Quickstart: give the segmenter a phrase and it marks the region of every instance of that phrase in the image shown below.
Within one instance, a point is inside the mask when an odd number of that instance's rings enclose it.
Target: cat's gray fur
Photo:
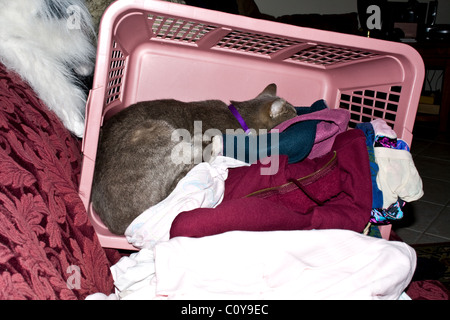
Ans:
[[[176,164],[171,159],[173,149],[178,142],[172,140],[172,133],[179,128],[187,129],[193,136],[194,130],[194,121],[202,121],[202,131],[214,128],[224,133],[228,129],[237,129],[242,128],[223,101],[213,100],[186,103],[174,100],[157,100],[137,103],[123,110],[106,121],[101,132],[92,188],[92,202],[94,209],[111,232],[122,235],[130,223],[145,210],[161,201],[170,194],[178,182],[196,164],[192,161],[188,164]],[[243,102],[231,101],[246,122],[249,128],[257,130],[264,129],[269,130],[284,121],[296,116],[295,110],[288,102],[276,96],[276,84],[270,84],[254,99]]]

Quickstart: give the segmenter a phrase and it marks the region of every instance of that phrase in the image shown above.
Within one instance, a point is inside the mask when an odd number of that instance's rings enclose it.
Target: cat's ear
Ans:
[[[279,98],[272,102],[270,109],[270,116],[272,119],[275,118],[284,113],[284,109],[286,108],[286,101],[283,99]]]
[[[277,88],[276,84],[272,83],[273,84],[269,84],[258,96],[266,95],[275,96],[276,96]]]

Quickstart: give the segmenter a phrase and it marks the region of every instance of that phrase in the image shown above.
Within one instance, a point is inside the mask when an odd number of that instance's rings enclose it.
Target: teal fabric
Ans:
[[[295,123],[282,132],[256,135],[234,134],[223,134],[223,155],[235,158],[248,163],[253,163],[264,157],[278,154],[288,156],[288,163],[295,163],[301,161],[307,157],[313,147],[315,139],[317,125],[321,120],[308,120]],[[297,115],[303,115],[328,108],[323,100],[319,100],[309,107],[296,107]]]

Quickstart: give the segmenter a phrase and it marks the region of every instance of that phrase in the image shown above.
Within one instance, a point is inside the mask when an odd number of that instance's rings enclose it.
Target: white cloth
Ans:
[[[128,257],[122,257],[116,264],[111,267],[111,271],[116,289],[116,295],[118,299],[139,300],[144,300],[157,299],[157,296],[155,295],[156,285],[155,262],[153,249],[144,248],[137,252],[132,254]]]
[[[416,266],[416,255],[414,250],[405,243],[374,238],[346,230],[311,230],[309,231],[281,231],[259,232],[236,231],[200,238],[177,237],[165,242],[158,243],[153,250],[145,249],[123,258],[111,268],[116,287],[116,295],[121,299],[397,299],[406,297],[401,295],[410,282]]]
[[[397,202],[399,198],[407,202],[411,202],[420,199],[423,195],[423,186],[421,178],[414,164],[413,158],[409,151],[382,147],[374,147],[375,160],[379,167],[379,169],[376,180],[378,188],[383,192],[383,208],[387,208],[392,204]]]
[[[138,216],[128,227],[124,233],[129,243],[138,248],[152,248],[157,242],[169,240],[169,235],[171,224],[178,214],[182,212],[205,207],[212,208],[220,204],[223,199],[225,182],[228,175],[228,168],[243,166],[247,166],[250,164],[231,158],[218,155],[211,163],[203,162],[197,165],[184,177],[179,182],[176,187],[168,197],[156,205],[151,207]]]
[[[384,119],[378,118],[379,119],[375,119],[370,122],[372,125],[374,132],[375,136],[385,136],[389,138],[396,139],[397,135],[393,129],[386,123]]]

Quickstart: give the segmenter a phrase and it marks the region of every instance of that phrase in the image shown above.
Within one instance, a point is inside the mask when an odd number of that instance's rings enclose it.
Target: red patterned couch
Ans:
[[[111,293],[113,289],[113,281],[109,268],[119,257],[117,252],[113,250],[105,251],[99,243],[77,191],[81,160],[80,141],[72,136],[55,115],[47,109],[30,88],[17,74],[10,72],[0,62],[0,299],[83,299],[89,294],[96,292]]]

